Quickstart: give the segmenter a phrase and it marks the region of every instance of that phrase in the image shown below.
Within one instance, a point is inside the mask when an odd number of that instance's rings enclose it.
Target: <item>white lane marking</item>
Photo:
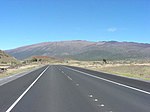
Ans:
[[[68,76],[69,75],[64,74],[67,78]]]
[[[99,101],[97,100],[99,99],[94,99],[95,102]]]
[[[67,76],[71,81],[72,79],[72,78],[68,76]]]
[[[64,73],[63,70],[62,73]]]
[[[1,83],[0,82],[0,86],[1,86],[12,81],[17,79],[18,78],[26,75],[32,72],[37,70],[38,69],[44,67],[42,66],[40,67],[39,67],[35,69],[31,70],[27,72],[24,72],[12,75],[12,77],[7,76],[9,77],[5,77],[1,79],[0,80],[1,81],[5,81]]]
[[[72,80],[72,78],[67,75],[68,74],[62,73],[70,80]],[[78,85],[79,85],[79,84],[78,83]]]
[[[90,73],[87,73],[77,70],[67,67],[64,67],[74,71],[84,74],[88,76],[92,77],[106,81],[114,84],[128,88],[134,90],[144,93],[150,95],[150,92],[140,89],[130,86],[123,84],[113,81],[103,78],[89,74]]]
[[[104,107],[104,104],[100,104],[102,105],[96,105],[99,107]]]
[[[76,84],[76,86],[79,86],[79,84]]]
[[[99,105],[102,107],[105,105],[103,104]]]
[[[94,95],[89,95],[90,98],[94,97],[92,96]]]
[[[16,105],[24,96],[31,88],[38,80],[46,71],[49,67],[49,66],[35,79],[34,83],[33,81],[32,83],[22,94],[12,105],[8,108],[6,112],[10,112]]]

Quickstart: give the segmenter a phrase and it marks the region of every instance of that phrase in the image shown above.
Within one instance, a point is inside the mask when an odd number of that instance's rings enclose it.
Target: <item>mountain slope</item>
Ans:
[[[104,58],[111,60],[116,60],[133,59],[150,59],[150,44],[137,43],[129,42],[119,42],[109,41],[111,42],[106,42],[102,44],[97,43],[97,44],[90,46],[86,47],[87,51],[85,52],[80,53],[72,56],[74,59],[83,60],[102,60]]]
[[[19,59],[24,59],[33,56],[37,55],[50,56],[64,58],[68,58],[80,60],[100,60],[104,58],[106,58],[112,60],[131,59],[150,59],[150,44],[139,43],[129,42],[125,42],[109,41],[93,42],[78,40],[74,41],[69,41],[51,42],[41,43],[28,46],[21,47],[16,49],[8,50],[6,52],[11,55]]]
[[[12,55],[17,58],[19,59],[23,59],[33,56],[38,55],[49,56],[56,57],[60,57],[64,56],[71,55],[78,53],[81,53],[83,48],[86,46],[93,44],[91,43],[93,42],[81,41],[77,40],[79,41],[67,41],[53,42],[49,42],[36,44],[28,46],[21,47],[16,49],[8,50],[6,52],[11,55]]]
[[[4,51],[0,50],[0,63],[5,64],[15,62],[17,62],[17,60],[13,57],[5,53]]]

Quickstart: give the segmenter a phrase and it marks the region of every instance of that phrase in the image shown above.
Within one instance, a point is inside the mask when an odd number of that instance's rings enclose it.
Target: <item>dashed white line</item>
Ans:
[[[105,105],[103,104],[99,105],[102,107]]]
[[[12,105],[8,108],[6,112],[10,112],[16,105],[24,96],[31,88],[38,80],[46,71],[49,67],[49,66],[35,79],[35,80],[23,93]]]
[[[79,86],[79,84],[76,84],[76,86]]]
[[[96,106],[100,107],[104,107],[106,105],[103,104],[101,104]]]
[[[90,98],[94,97],[92,96],[94,95],[89,95]]]
[[[74,71],[84,74],[88,76],[102,80],[115,84],[120,86],[128,88],[134,90],[147,94],[149,94],[150,96],[150,92],[140,89],[130,86],[123,84],[113,81],[103,78],[96,76],[92,75],[88,73],[83,72],[78,70],[67,67],[64,67],[73,71]]]
[[[68,77],[65,73],[64,75],[67,77]]]
[[[71,81],[72,79],[72,78],[68,76],[67,76]]]
[[[97,100],[99,99],[94,99],[95,102],[99,101]]]

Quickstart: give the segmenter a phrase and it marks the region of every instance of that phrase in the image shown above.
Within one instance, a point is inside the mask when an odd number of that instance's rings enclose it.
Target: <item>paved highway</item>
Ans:
[[[116,76],[102,73],[84,69],[76,67],[65,66],[59,65],[53,65],[45,66],[29,73],[10,82],[0,86],[0,112],[150,112],[150,83]]]

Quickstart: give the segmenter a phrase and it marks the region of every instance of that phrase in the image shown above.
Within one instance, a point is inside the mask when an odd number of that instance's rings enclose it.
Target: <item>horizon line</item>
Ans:
[[[76,39],[74,40],[61,40],[47,41],[43,42],[45,41],[41,42],[40,42],[29,44],[27,44],[25,45],[12,48],[8,49],[10,48],[6,49],[0,49],[3,51],[11,50],[24,47],[29,46],[35,45],[43,43],[57,42],[67,42],[71,41],[69,42],[74,41],[82,41],[93,42],[97,43],[95,42],[124,42],[133,43],[146,44],[150,44],[150,43],[143,42],[131,41],[121,41],[113,40],[99,41],[83,40]]]

